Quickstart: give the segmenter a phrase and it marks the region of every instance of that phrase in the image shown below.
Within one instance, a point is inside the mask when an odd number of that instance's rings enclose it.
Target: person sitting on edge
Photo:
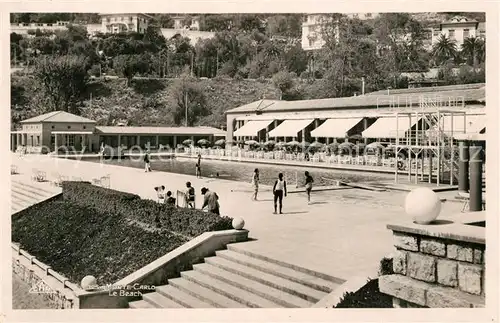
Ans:
[[[219,197],[218,196],[215,192],[209,191],[209,189],[204,187],[201,190],[201,194],[205,196],[204,201],[204,205],[203,203],[202,209],[206,209],[207,211],[215,214],[220,215],[220,206],[218,201]]]
[[[287,193],[286,182],[283,177],[283,173],[279,173],[278,178],[279,179],[275,181],[274,187],[273,185],[274,203],[274,211],[273,215],[277,213],[277,203],[279,200],[279,213],[282,214],[282,208],[283,196],[285,196],[286,198]]]
[[[176,199],[171,196],[172,194],[171,190],[170,192],[169,190],[166,194],[167,197],[166,202],[167,205],[171,205],[175,206],[176,202]]]
[[[190,182],[187,182],[186,185],[187,189],[185,194],[186,200],[185,202],[187,207],[195,208],[195,191],[194,187],[192,187]]]

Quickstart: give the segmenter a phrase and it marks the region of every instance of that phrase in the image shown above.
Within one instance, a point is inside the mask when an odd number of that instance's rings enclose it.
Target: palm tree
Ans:
[[[461,47],[462,54],[468,59],[472,59],[473,65],[476,68],[479,61],[479,60],[484,54],[484,42],[482,39],[475,37],[472,36],[465,39],[464,42]]]
[[[435,59],[436,63],[440,65],[447,61],[451,59],[455,59],[457,56],[457,50],[456,41],[452,40],[444,35],[441,35],[437,43],[435,43],[432,49],[432,55]]]

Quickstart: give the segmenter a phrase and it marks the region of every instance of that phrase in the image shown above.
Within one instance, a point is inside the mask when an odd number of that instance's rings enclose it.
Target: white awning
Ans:
[[[258,135],[258,132],[270,125],[274,120],[252,120],[254,121],[249,121],[242,126],[242,127],[238,129],[234,132],[234,136],[250,136],[254,137]]]
[[[453,115],[453,117],[450,115],[446,115],[442,117],[441,125],[442,129],[446,134],[450,135],[453,130],[453,135],[458,134],[479,134],[486,126],[487,120],[485,115]]]
[[[317,128],[311,131],[311,137],[317,137],[336,138],[345,137],[348,131],[358,124],[363,118],[337,118],[335,119],[328,119],[321,125]]]
[[[297,137],[298,133],[312,123],[314,119],[303,119],[299,120],[284,120],[281,124],[271,131],[269,133],[269,137]]]
[[[91,131],[53,131],[50,133],[55,135],[58,134],[77,135],[91,135],[94,133]]]
[[[411,124],[409,116],[398,116],[398,118],[394,117],[382,117],[376,120],[375,123],[370,126],[366,130],[362,132],[362,137],[369,138],[391,138],[404,137],[407,130],[414,126],[418,121],[416,117],[411,118]]]

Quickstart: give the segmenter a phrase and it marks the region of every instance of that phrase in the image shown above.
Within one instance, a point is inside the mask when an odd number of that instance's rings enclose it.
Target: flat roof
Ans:
[[[405,106],[408,101],[417,106],[421,97],[425,97],[430,99],[437,98],[448,101],[448,98],[463,98],[465,102],[482,102],[485,96],[485,84],[472,84],[474,85],[456,86],[432,87],[426,87],[407,89],[389,90],[389,96],[386,90],[358,96],[309,100],[288,101],[280,100],[269,100],[265,99],[253,102],[230,110],[225,113],[230,114],[289,111],[325,110],[354,108],[387,107],[399,101],[400,105]]]
[[[224,136],[226,135],[226,131],[217,128],[209,127],[158,127],[136,126],[96,126],[95,129],[97,134],[116,134],[131,135],[135,134],[140,135],[140,134],[157,135],[207,135]]]

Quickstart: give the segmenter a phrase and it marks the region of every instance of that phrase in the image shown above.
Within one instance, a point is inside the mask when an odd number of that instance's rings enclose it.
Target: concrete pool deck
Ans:
[[[89,181],[94,178],[110,174],[110,188],[138,194],[143,198],[156,199],[155,186],[164,185],[175,194],[176,190],[184,190],[186,181],[190,181],[196,189],[197,197],[197,207],[201,206],[200,188],[206,186],[220,195],[221,213],[233,217],[242,217],[246,223],[245,228],[250,231],[250,237],[258,240],[248,244],[247,247],[272,258],[340,278],[347,279],[354,275],[373,274],[377,270],[380,259],[393,251],[392,232],[386,228],[387,223],[405,217],[403,205],[406,193],[401,191],[379,192],[355,189],[348,189],[314,192],[311,205],[307,205],[305,193],[289,194],[284,200],[284,215],[273,215],[272,197],[269,186],[261,185],[260,201],[251,201],[250,197],[252,190],[250,183],[246,183],[212,178],[197,179],[193,176],[163,172],[146,173],[142,169],[68,159],[55,158],[43,155],[26,155],[22,157],[12,153],[12,163],[16,165],[22,176],[31,176],[32,169],[44,170],[50,180],[54,172],[70,177],[77,177]],[[461,203],[443,203],[443,216],[460,213]]]

